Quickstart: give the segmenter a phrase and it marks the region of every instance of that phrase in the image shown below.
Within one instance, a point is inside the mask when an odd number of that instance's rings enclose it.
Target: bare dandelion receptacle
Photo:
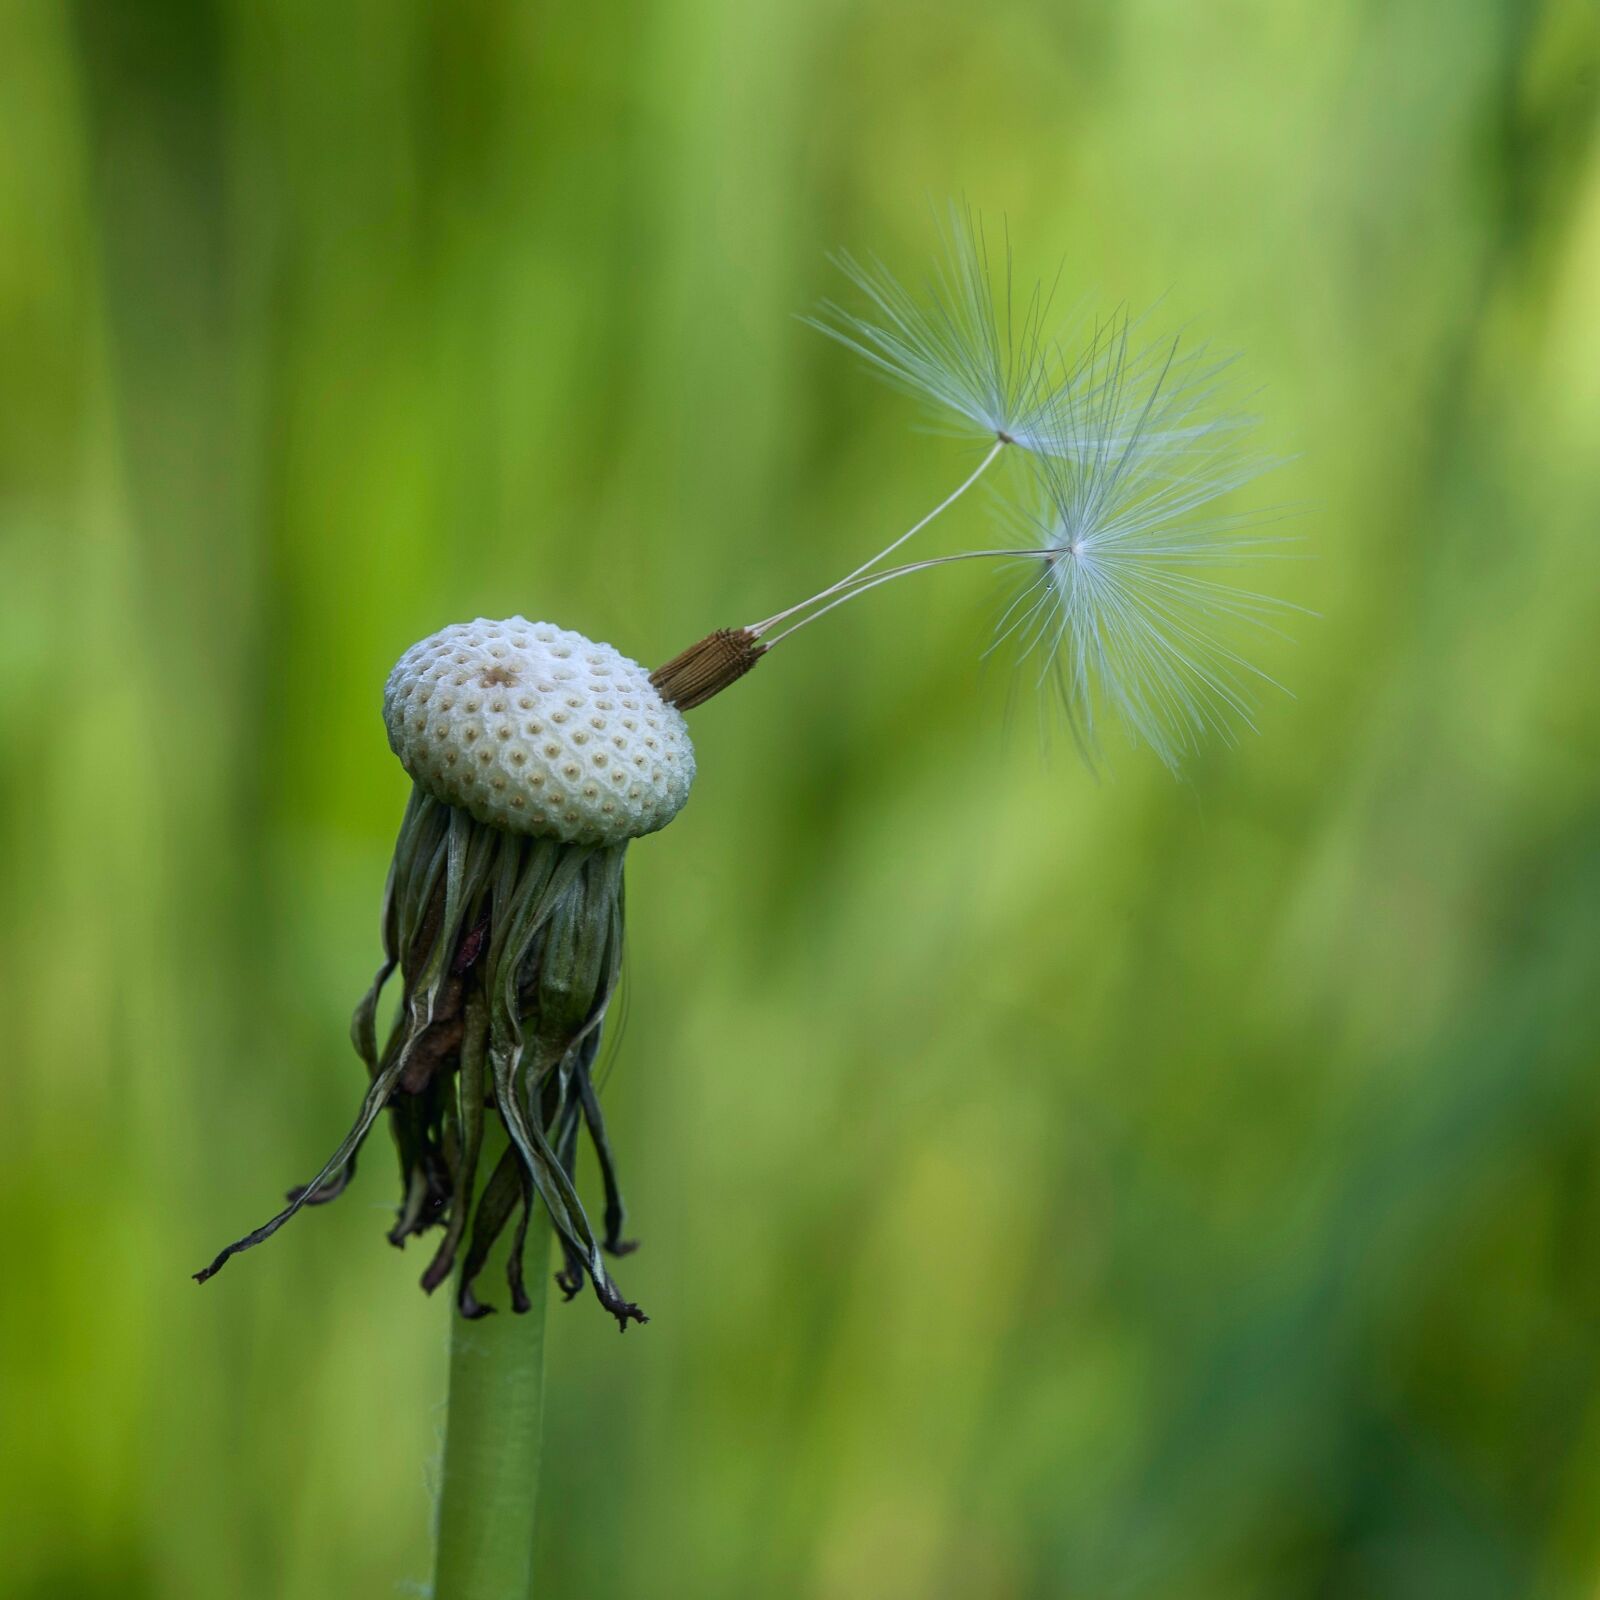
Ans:
[[[388,678],[383,715],[392,749],[413,779],[441,801],[462,807],[488,826],[575,843],[615,844],[665,827],[686,801],[696,768],[688,730],[678,709],[654,686],[646,669],[607,646],[553,625],[512,618],[507,623],[480,621],[449,626],[405,652]]]

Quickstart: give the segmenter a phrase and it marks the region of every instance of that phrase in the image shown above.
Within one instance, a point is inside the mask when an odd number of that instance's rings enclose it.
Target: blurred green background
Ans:
[[[1600,1589],[1600,16],[1589,0],[1074,4],[687,0],[668,6],[10,0],[0,15],[0,988],[4,988],[6,1285],[0,1315],[0,1591],[23,1600],[310,1600],[423,1592],[448,1313],[382,1239],[396,1178],[380,1144],[341,1204],[308,1216],[202,1292],[186,1276],[314,1170],[347,1124],[362,1081],[345,1026],[375,962],[380,888],[406,788],[377,718],[381,681],[404,646],[450,620],[525,611],[658,661],[710,628],[762,615],[849,568],[952,486],[974,459],[791,316],[834,289],[827,248],[873,249],[913,276],[935,241],[927,197],[967,196],[1075,296],[1144,305],[1242,352],[1273,442],[1300,456],[1256,497],[1304,503],[1281,592],[1321,613],[1263,662],[1296,692],[1265,705],[1261,737],[1209,752],[1179,785],[1143,753],[1099,783],[1007,709],[1007,674],[978,667],[996,593],[966,569],[906,583],[804,635],[694,720],[702,777],[684,817],[632,853],[628,1021],[606,1098],[643,1249],[622,1277],[655,1320],[623,1341],[591,1300],[554,1310],[541,1567],[547,1594],[586,1597],[1591,1598]],[[924,541],[929,554],[985,536],[978,503]]]

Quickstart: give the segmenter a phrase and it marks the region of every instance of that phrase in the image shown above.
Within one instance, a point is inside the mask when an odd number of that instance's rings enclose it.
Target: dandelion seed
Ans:
[[[1273,553],[1282,540],[1248,530],[1266,520],[1262,513],[1218,511],[1215,504],[1272,465],[1243,448],[1255,419],[1228,409],[1226,388],[1232,361],[1177,342],[1140,341],[1139,323],[1124,314],[1091,329],[1081,355],[1066,359],[1045,327],[1054,291],[1038,287],[1016,302],[1008,240],[1001,272],[992,271],[984,233],[970,212],[952,211],[941,266],[921,297],[909,293],[879,264],[837,259],[871,306],[870,317],[828,305],[809,322],[863,357],[888,381],[994,436],[988,453],[958,488],[867,561],[820,591],[740,629],[720,631],[659,670],[654,680],[669,699],[683,686],[696,706],[734,681],[783,639],[887,582],[959,562],[1009,560],[1023,562],[1027,582],[1001,621],[998,644],[1013,640],[1043,687],[1054,687],[1086,756],[1095,757],[1109,715],[1173,768],[1209,732],[1228,737],[1251,720],[1255,691],[1273,681],[1242,653],[1252,634],[1272,631],[1291,606],[1234,583],[1227,569]],[[1026,542],[885,566],[885,559],[961,499],[1010,446],[1031,462],[1036,506],[1011,514]]]
[[[1075,375],[1063,369],[1057,349],[1045,333],[1055,289],[1038,282],[1019,303],[1015,295],[1010,242],[1006,238],[998,284],[981,220],[952,204],[943,231],[943,252],[921,297],[905,289],[880,261],[864,265],[845,252],[831,258],[870,304],[873,316],[860,316],[831,301],[803,321],[860,355],[877,375],[938,411],[951,413],[991,436],[994,442],[975,470],[944,500],[854,571],[806,600],[747,626],[752,642],[805,609],[844,591],[946,511],[981,479],[1007,446],[1033,451],[1058,447],[1055,412]]]

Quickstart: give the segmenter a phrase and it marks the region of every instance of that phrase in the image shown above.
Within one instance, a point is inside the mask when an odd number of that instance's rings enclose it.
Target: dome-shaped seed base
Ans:
[[[612,844],[662,828],[684,805],[696,768],[685,719],[652,687],[647,670],[610,647],[548,623],[515,618],[452,625],[413,646],[399,660],[385,687],[384,715],[391,746],[414,781],[435,797],[496,828],[574,843]]]

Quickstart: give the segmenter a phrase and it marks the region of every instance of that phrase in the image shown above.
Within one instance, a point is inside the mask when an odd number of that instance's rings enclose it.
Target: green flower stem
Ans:
[[[531,1594],[537,1491],[541,1452],[546,1320],[551,1229],[541,1207],[527,1233],[525,1275],[530,1311],[513,1316],[501,1293],[496,1314],[471,1321],[451,1310],[451,1352],[446,1434],[440,1492],[433,1600],[522,1600]],[[488,1119],[479,1171],[491,1172],[507,1141],[498,1119]],[[491,1255],[481,1283],[504,1282],[503,1271],[513,1229],[507,1227]]]

